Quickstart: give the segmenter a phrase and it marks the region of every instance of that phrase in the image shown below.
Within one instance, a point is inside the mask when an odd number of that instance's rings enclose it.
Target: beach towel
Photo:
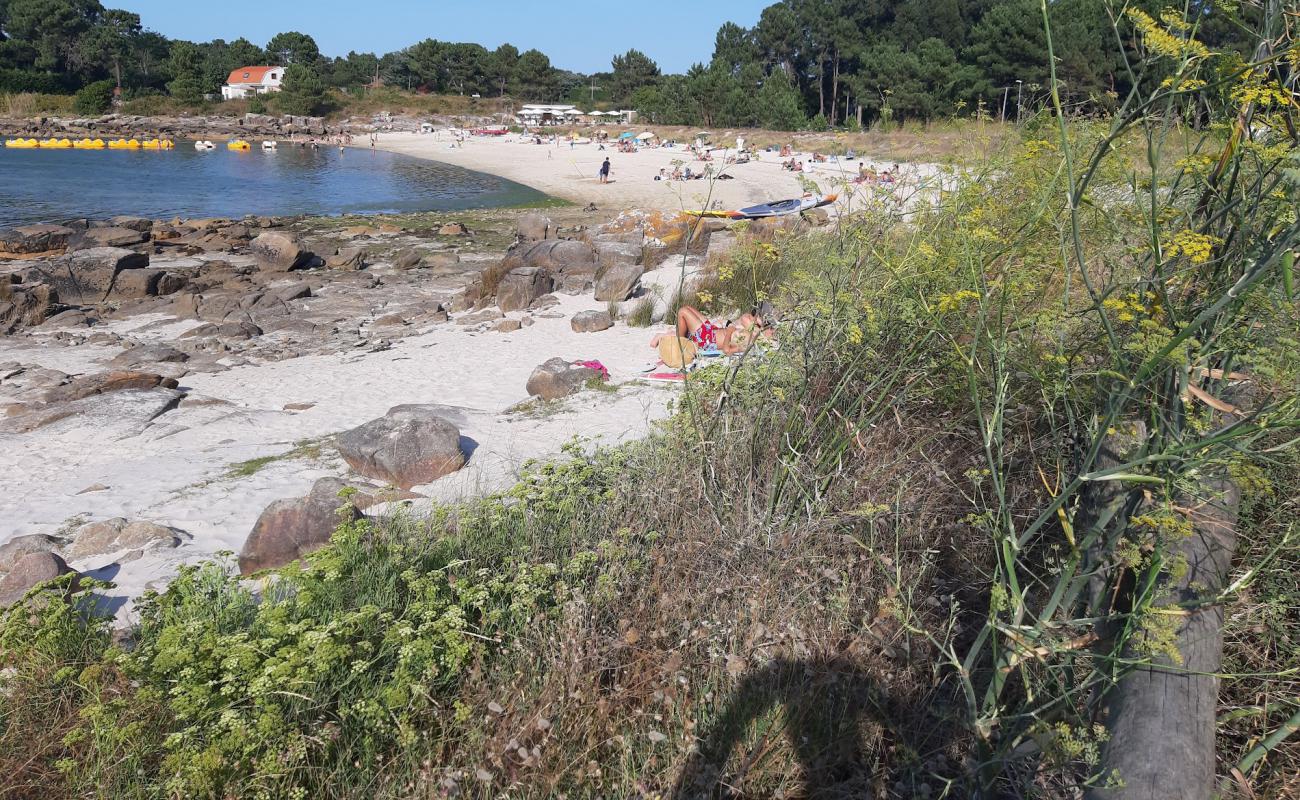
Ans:
[[[659,340],[658,347],[660,358],[666,366],[674,368],[681,368],[690,364],[694,361],[699,351],[697,344],[689,339],[681,337],[664,336]]]
[[[575,366],[588,368],[594,370],[599,373],[602,381],[608,381],[610,376],[608,369],[598,360],[574,361]]]

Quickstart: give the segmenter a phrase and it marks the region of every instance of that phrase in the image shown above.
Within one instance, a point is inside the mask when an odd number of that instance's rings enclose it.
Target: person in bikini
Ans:
[[[736,320],[727,322],[724,326],[719,326],[693,307],[685,306],[678,311],[676,325],[673,332],[655,336],[650,343],[651,347],[657,347],[662,339],[673,335],[689,339],[701,350],[715,349],[726,355],[734,355],[745,351],[760,335],[771,340],[775,337],[769,325],[759,315],[752,313],[744,314]]]

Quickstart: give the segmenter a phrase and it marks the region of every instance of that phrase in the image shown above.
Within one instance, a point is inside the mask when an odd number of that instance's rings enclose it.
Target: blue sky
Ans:
[[[534,47],[548,54],[557,67],[584,72],[608,70],[612,56],[634,47],[653,57],[665,72],[682,72],[695,62],[710,60],[717,29],[725,20],[752,27],[764,7],[775,0],[651,0],[647,2],[596,2],[592,0],[267,0],[256,3],[185,2],[175,0],[103,0],[107,7],[122,7],[140,14],[144,25],[170,37],[202,41],[218,38],[231,40],[242,36],[262,46],[277,32],[295,29],[312,35],[326,55],[344,55],[350,50],[386,53],[425,39],[477,42],[491,49],[506,41],[523,50]]]

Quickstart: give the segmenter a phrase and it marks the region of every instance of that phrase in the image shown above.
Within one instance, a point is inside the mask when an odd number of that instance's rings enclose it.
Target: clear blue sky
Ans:
[[[711,58],[716,31],[723,22],[732,21],[748,27],[754,25],[762,9],[775,0],[651,0],[647,2],[596,2],[592,0],[311,0],[267,0],[251,3],[225,3],[214,0],[102,0],[107,7],[120,7],[141,14],[143,25],[170,37],[201,41],[244,37],[262,46],[276,33],[295,29],[313,36],[325,55],[344,55],[349,51],[386,53],[428,38],[479,43],[491,49],[507,41],[523,51],[534,47],[548,54],[556,67],[585,72],[609,70],[611,57],[634,47],[648,53],[665,72],[682,72],[695,62],[706,62]]]

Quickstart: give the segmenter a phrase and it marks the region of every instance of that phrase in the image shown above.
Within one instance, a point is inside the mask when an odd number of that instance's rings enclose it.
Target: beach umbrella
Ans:
[[[625,132],[621,134],[618,138],[622,140],[635,138],[635,134],[629,131],[630,132]]]
[[[652,139],[657,137],[653,132],[647,132],[643,133],[636,137],[639,140],[647,140]]]

